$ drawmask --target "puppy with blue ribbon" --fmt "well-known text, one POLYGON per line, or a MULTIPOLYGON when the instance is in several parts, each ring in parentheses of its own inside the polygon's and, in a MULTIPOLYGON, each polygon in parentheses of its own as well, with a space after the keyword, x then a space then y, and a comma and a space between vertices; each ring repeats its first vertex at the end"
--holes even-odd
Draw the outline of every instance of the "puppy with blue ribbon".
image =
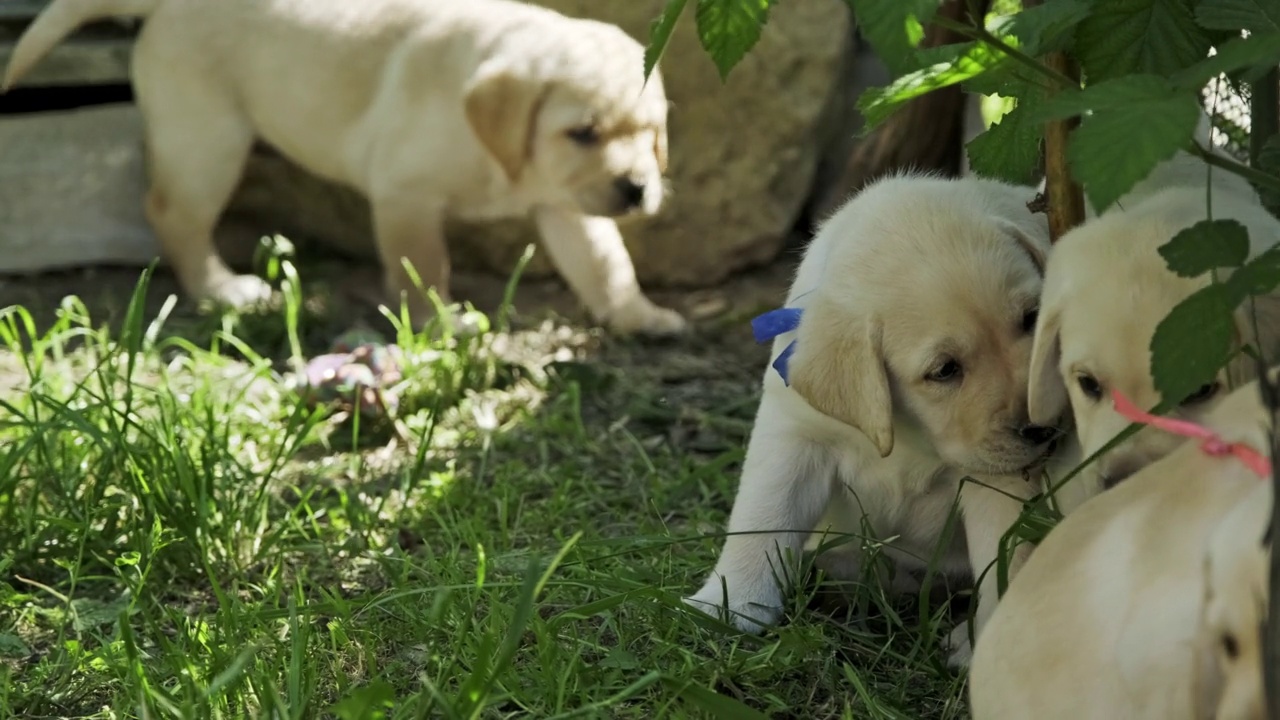
MULTIPOLYGON (((817 555, 818 566, 840 579, 861 580, 869 546, 892 561, 893 572, 882 578, 894 591, 911 591, 926 571, 966 577, 978 576, 999 556, 1001 539, 1038 488, 1023 472, 1046 461, 1057 430, 1029 425, 1026 407, 1027 370, 1044 264, 1049 250, 1047 223, 1025 207, 1035 189, 973 178, 954 180, 906 173, 871 184, 823 223, 807 249, 786 302, 750 321, 756 341, 774 343, 723 548, 714 570, 687 603, 748 632, 761 632, 781 619, 805 549, 837 544, 817 555), (981 477, 981 484, 963 483, 965 476, 981 477), (950 522, 957 510, 963 522, 950 522)), ((984 578, 975 617, 979 626, 994 605, 995 588, 984 578)), ((962 625, 950 640, 956 665, 967 661, 969 640, 962 625)))

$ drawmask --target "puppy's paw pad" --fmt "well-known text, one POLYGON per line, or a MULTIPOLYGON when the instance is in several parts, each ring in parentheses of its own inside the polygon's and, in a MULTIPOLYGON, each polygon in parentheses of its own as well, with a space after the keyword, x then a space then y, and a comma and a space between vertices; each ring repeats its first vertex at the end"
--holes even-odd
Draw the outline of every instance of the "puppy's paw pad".
POLYGON ((967 623, 960 625, 952 630, 944 644, 944 648, 948 653, 947 666, 953 669, 962 670, 968 667, 972 658, 973 651, 968 632, 969 628, 967 623))
POLYGON ((707 615, 717 618, 740 631, 755 635, 761 634, 781 616, 782 611, 780 607, 767 606, 762 604, 731 602, 727 604, 723 601, 723 594, 717 586, 713 595, 703 591, 694 596, 681 599, 685 604, 707 615))
POLYGON ((264 302, 270 299, 272 295, 272 288, 262 279, 252 275, 236 275, 230 277, 212 288, 205 295, 220 305, 234 309, 245 309, 264 302))
POLYGON ((681 314, 673 310, 646 303, 617 314, 608 324, 613 331, 623 334, 632 334, 645 337, 658 338, 674 337, 685 334, 689 329, 689 323, 681 314))

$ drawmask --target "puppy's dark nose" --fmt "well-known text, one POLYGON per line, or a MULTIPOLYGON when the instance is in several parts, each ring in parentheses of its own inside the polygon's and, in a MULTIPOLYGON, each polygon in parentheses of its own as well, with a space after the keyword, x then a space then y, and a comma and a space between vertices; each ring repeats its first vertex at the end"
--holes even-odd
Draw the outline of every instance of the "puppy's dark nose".
POLYGON ((1044 444, 1054 439, 1058 433, 1057 429, 1052 427, 1029 424, 1021 427, 1018 431, 1019 437, 1028 442, 1034 445, 1039 445, 1044 444))
POLYGON ((626 207, 631 208, 638 206, 642 203, 645 195, 645 185, 637 183, 632 178, 617 178, 614 184, 619 195, 626 207))

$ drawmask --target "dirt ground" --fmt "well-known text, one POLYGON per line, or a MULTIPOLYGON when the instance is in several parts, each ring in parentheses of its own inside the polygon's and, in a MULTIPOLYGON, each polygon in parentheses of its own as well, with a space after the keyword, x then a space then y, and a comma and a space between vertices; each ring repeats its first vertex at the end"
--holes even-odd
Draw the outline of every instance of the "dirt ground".
MULTIPOLYGON (((777 306, 784 298, 797 254, 790 250, 770 266, 736 276, 718 288, 694 290, 656 289, 650 293, 655 302, 679 309, 694 322, 695 331, 682 339, 659 341, 615 338, 592 326, 568 289, 558 279, 522 281, 517 287, 512 320, 514 329, 546 327, 546 321, 587 330, 597 338, 595 359, 625 373, 632 370, 665 376, 691 373, 739 389, 719 388, 723 392, 755 391, 768 355, 767 347, 753 343, 748 320, 756 314, 777 306)), ((301 340, 305 355, 324 353, 334 338, 351 327, 372 327, 391 335, 391 327, 376 309, 380 273, 375 265, 356 265, 341 259, 304 260, 299 266, 305 306, 301 340)), ((16 305, 27 308, 41 329, 50 327, 66 297, 75 295, 84 303, 95 326, 120 327, 141 272, 140 268, 90 268, 0 279, 0 309, 16 305)), ((220 322, 181 294, 172 275, 163 266, 157 270, 147 295, 147 321, 157 316, 171 294, 179 296, 165 325, 166 334, 177 335, 203 346, 220 322)), ((452 289, 456 297, 492 315, 500 306, 507 279, 491 274, 456 273, 452 289)), ((259 354, 283 360, 288 350, 277 312, 275 320, 240 326, 237 331, 259 354)), ((11 387, 17 375, 14 356, 0 348, 0 388, 11 387)))

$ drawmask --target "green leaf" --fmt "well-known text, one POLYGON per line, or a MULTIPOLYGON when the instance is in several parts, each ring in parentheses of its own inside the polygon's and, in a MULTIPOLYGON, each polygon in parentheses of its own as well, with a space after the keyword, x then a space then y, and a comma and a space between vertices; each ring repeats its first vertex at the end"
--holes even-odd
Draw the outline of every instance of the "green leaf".
POLYGON ((1247 261, 1249 252, 1249 237, 1246 228, 1235 220, 1203 220, 1181 231, 1158 250, 1171 271, 1183 277, 1195 277, 1219 268, 1239 267, 1247 261))
POLYGON ((1195 18, 1203 28, 1235 31, 1247 29, 1250 33, 1280 30, 1280 6, 1272 0, 1201 0, 1195 11, 1195 18))
POLYGON ((966 145, 971 169, 978 175, 1021 184, 1031 184, 1040 170, 1040 148, 1043 138, 1043 128, 1041 124, 1027 121, 1028 112, 1023 100, 1019 100, 1018 106, 1001 117, 999 121, 966 145))
POLYGON ((1198 62, 1207 55, 1212 39, 1197 25, 1192 10, 1193 0, 1099 0, 1094 6, 1090 16, 1077 25, 1074 48, 1089 82, 1093 83, 1134 73, 1150 73, 1167 74, 1198 62))
MULTIPOLYGON (((1280 135, 1270 137, 1263 145, 1254 164, 1255 168, 1280 178, 1280 135)), ((1280 193, 1269 186, 1265 186, 1259 183, 1253 185, 1266 207, 1274 214, 1280 214, 1280 193)))
POLYGON ((23 639, 14 634, 6 632, 0 632, 0 657, 17 658, 22 658, 29 657, 32 653, 30 648, 23 639))
POLYGON ((698 34, 703 47, 711 56, 723 81, 731 70, 759 40, 762 28, 767 21, 769 8, 773 0, 697 0, 695 15, 698 34))
POLYGON ((386 709, 392 707, 396 697, 394 689, 387 681, 375 680, 369 684, 354 690, 332 707, 332 712, 342 720, 381 720, 387 717, 386 709))
POLYGON ((943 0, 846 0, 853 11, 857 25, 880 59, 895 77, 916 68, 913 59, 914 52, 923 37, 923 26, 932 20, 943 0))
POLYGON ((669 0, 660 15, 650 24, 649 42, 645 49, 644 60, 644 74, 646 81, 652 71, 656 67, 665 51, 678 20, 687 4, 687 0, 669 0))
POLYGON ((1235 328, 1233 313, 1239 299, 1225 284, 1214 284, 1201 289, 1181 302, 1159 323, 1151 341, 1151 371, 1155 386, 1164 399, 1162 405, 1176 404, 1212 379, 1232 356, 1232 339, 1235 328))
POLYGON ((899 77, 887 86, 870 88, 862 94, 857 104, 865 119, 863 134, 867 133, 883 122, 908 101, 934 90, 969 80, 1002 62, 1005 58, 1001 52, 984 43, 967 42, 947 45, 949 59, 899 77))
POLYGON ((1093 111, 1072 134, 1067 151, 1071 172, 1085 183, 1085 192, 1095 210, 1101 213, 1148 175, 1159 162, 1169 159, 1194 136, 1202 111, 1198 92, 1174 88, 1164 79, 1147 75, 1135 75, 1094 85, 1078 92, 1062 93, 1039 106, 1032 113, 1039 120, 1073 115, 1083 110, 1093 111))
POLYGON ((1091 14, 1093 3, 1089 0, 1053 0, 1025 9, 1013 15, 996 19, 987 28, 998 35, 1008 34, 1015 37, 1026 54, 1036 56, 1065 48, 1070 45, 1076 26, 1091 14))
POLYGON ((1225 284, 1239 301, 1250 295, 1261 295, 1271 293, 1280 283, 1280 246, 1272 246, 1251 260, 1233 274, 1225 284))
POLYGON ((1199 90, 1212 79, 1223 73, 1233 73, 1243 69, 1264 66, 1269 69, 1280 62, 1280 31, 1268 31, 1251 35, 1247 38, 1234 38, 1216 47, 1215 55, 1206 58, 1174 75, 1174 82, 1180 86, 1199 90))

